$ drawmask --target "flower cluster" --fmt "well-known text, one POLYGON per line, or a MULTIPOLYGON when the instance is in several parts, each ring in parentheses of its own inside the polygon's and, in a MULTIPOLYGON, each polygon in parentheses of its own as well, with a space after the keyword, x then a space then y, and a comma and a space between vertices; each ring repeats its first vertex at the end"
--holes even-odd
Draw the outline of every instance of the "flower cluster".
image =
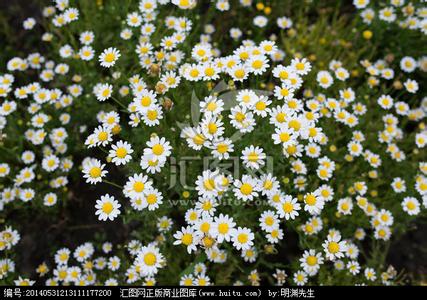
POLYGON ((85 285, 139 285, 172 284, 186 285, 235 284, 351 284, 382 285, 401 284, 401 279, 386 257, 392 239, 398 239, 420 218, 425 218, 427 205, 427 127, 427 97, 423 95, 427 57, 416 42, 425 43, 427 7, 415 1, 352 1, 361 16, 349 15, 353 21, 331 20, 321 12, 309 25, 302 16, 319 9, 310 4, 298 5, 298 14, 288 13, 282 1, 270 1, 272 6, 251 0, 214 0, 202 16, 197 8, 203 4, 195 0, 92 1, 56 0, 42 9, 42 18, 29 17, 22 23, 26 34, 37 36, 40 49, 5 59, 6 70, 0 72, 0 213, 6 225, 0 236, 0 280, 8 284, 85 285), (20 270, 20 235, 30 236, 36 246, 51 243, 33 231, 33 226, 49 235, 56 230, 67 236, 44 249, 34 279, 20 270), (409 30, 412 37, 396 46, 393 36, 409 30), (82 243, 77 230, 87 230, 91 237, 82 243))

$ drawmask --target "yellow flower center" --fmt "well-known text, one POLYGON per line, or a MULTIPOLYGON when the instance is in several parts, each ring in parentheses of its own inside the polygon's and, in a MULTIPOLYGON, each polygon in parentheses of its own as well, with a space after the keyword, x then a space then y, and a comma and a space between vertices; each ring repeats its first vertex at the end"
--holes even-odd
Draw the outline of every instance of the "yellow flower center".
POLYGON ((156 255, 152 253, 148 253, 144 255, 144 263, 149 266, 154 266, 152 265, 156 264, 157 260, 156 255))
POLYGON ((296 69, 302 71, 300 70, 304 70, 305 65, 303 64, 305 63, 300 62, 296 64, 296 69))
POLYGON ((314 195, 310 194, 306 196, 305 200, 306 204, 307 204, 311 206, 315 205, 316 203, 316 197, 314 195))
POLYGON ((245 75, 245 71, 241 69, 237 69, 239 70, 236 70, 234 74, 236 78, 239 78, 240 79, 244 77, 245 75))
POLYGON ((239 123, 240 121, 240 123, 244 121, 246 117, 245 114, 241 113, 242 112, 237 112, 235 118, 239 123))
POLYGON ((106 53, 104 60, 109 63, 113 62, 115 59, 115 54, 113 53, 108 53, 107 55, 106 53))
POLYGON ((283 123, 285 120, 286 115, 283 113, 281 112, 276 115, 276 119, 279 123, 283 123))
POLYGON ((263 185, 263 186, 266 190, 270 190, 273 186, 273 182, 270 180, 266 180, 263 185))
POLYGON ((146 96, 142 97, 142 98, 140 102, 142 106, 147 107, 151 104, 151 98, 147 96, 146 96))
POLYGON ((295 131, 299 131, 301 127, 301 125, 299 121, 297 120, 291 120, 288 125, 289 125, 289 127, 294 129, 295 131))
POLYGON ((164 148, 161 144, 157 144, 153 146, 152 149, 153 153, 156 155, 160 155, 164 152, 164 148))
POLYGON ((279 75, 280 79, 284 80, 288 78, 289 76, 288 72, 287 72, 283 70, 281 71, 280 71, 279 75))
POLYGON ((92 167, 89 173, 92 178, 97 178, 101 176, 101 172, 102 172, 101 168, 97 167, 92 167))
POLYGON ((205 233, 208 233, 210 229, 210 224, 207 222, 203 223, 200 227, 200 230, 205 233))
POLYGON ((239 243, 243 244, 247 242, 248 241, 248 237, 247 234, 243 233, 240 233, 237 238, 239 242, 239 243))
POLYGON ((256 103, 256 109, 262 111, 263 109, 264 111, 266 107, 266 103, 262 101, 260 101, 256 103))
POLYGON ((116 156, 120 158, 124 158, 127 154, 127 150, 123 147, 121 147, 117 149, 116 152, 116 156))
POLYGON ((157 117, 158 114, 156 110, 150 110, 147 112, 147 116, 149 120, 154 121, 157 117))
POLYGON ((145 186, 143 182, 135 182, 133 186, 134 192, 135 190, 138 194, 139 193, 143 191, 145 186))
POLYGON ((193 236, 191 234, 187 233, 183 235, 181 239, 182 243, 187 246, 191 244, 192 244, 193 240, 193 236))
POLYGON ((107 214, 110 214, 113 210, 114 207, 113 206, 111 202, 108 202, 104 203, 102 207, 102 211, 107 214))
POLYGON ((205 141, 205 137, 203 135, 199 134, 198 134, 193 138, 193 142, 197 145, 202 145, 205 141))
POLYGON ((205 70, 205 75, 209 77, 214 75, 215 73, 214 69, 211 67, 207 67, 205 70))
POLYGON ((104 89, 102 93, 103 98, 104 97, 108 97, 110 94, 110 90, 108 89, 104 89))
POLYGON ((195 78, 196 77, 200 76, 199 75, 199 71, 196 69, 192 69, 190 72, 190 76, 195 78))
POLYGON ((213 111, 217 108, 217 104, 214 102, 209 102, 206 107, 208 111, 213 111))
POLYGON ((306 260, 306 261, 309 266, 313 266, 317 264, 317 257, 315 256, 308 256, 306 260))
POLYGON ((210 134, 212 134, 216 133, 217 129, 218 129, 216 124, 214 123, 209 123, 208 126, 208 130, 210 134))
POLYGON ((208 179, 204 181, 204 185, 205 189, 208 189, 206 190, 211 191, 215 189, 215 181, 211 178, 208 179))
POLYGON ((283 88, 280 90, 280 94, 284 97, 288 96, 289 94, 289 90, 287 88, 283 88))
POLYGON ((228 146, 225 144, 219 144, 217 147, 217 151, 222 154, 226 153, 228 149, 228 146))
POLYGON ((330 242, 328 246, 328 251, 333 254, 337 253, 339 251, 339 247, 340 248, 338 243, 336 242, 330 242))
POLYGON ((265 220, 266 225, 271 226, 274 224, 274 218, 270 216, 268 216, 265 220))
POLYGON ((209 201, 207 201, 203 203, 202 208, 203 210, 207 211, 211 209, 212 207, 212 203, 209 201))
POLYGON ((244 183, 240 188, 241 193, 244 195, 248 195, 252 193, 253 187, 248 183, 244 183))
POLYGON ((259 158, 258 154, 255 152, 251 152, 250 154, 249 152, 248 159, 249 161, 253 162, 257 162, 259 158))
POLYGON ((157 199, 156 195, 154 194, 151 194, 147 195, 146 199, 148 204, 150 204, 151 205, 156 203, 157 199))
POLYGON ((98 139, 101 141, 106 141, 108 138, 108 133, 104 131, 101 131, 98 135, 98 139))
POLYGON ((285 202, 282 207, 283 207, 284 212, 286 213, 290 213, 292 212, 294 208, 292 203, 288 202, 285 202))
POLYGON ((260 60, 256 60, 252 63, 252 67, 255 69, 260 69, 263 65, 262 61, 260 60))
POLYGON ((226 223, 222 223, 218 225, 218 231, 220 234, 224 234, 228 232, 229 228, 228 224, 226 223))

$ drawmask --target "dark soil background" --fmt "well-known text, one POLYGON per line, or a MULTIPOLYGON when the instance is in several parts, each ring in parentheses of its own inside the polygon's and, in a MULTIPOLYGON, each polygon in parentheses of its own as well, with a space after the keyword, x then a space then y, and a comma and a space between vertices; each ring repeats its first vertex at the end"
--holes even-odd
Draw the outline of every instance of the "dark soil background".
POLYGON ((427 223, 420 221, 414 224, 413 228, 402 237, 392 243, 388 257, 388 262, 395 267, 398 272, 403 271, 406 273, 405 282, 414 284, 427 285, 427 223))
MULTIPOLYGON (((120 243, 129 239, 129 233, 132 228, 132 224, 124 225, 97 222, 93 217, 94 213, 93 202, 88 200, 96 195, 89 185, 83 184, 76 184, 70 183, 70 199, 72 199, 72 209, 68 206, 61 213, 60 222, 52 222, 49 217, 43 216, 33 219, 27 230, 21 230, 22 238, 16 249, 19 256, 17 267, 20 272, 35 275, 35 267, 43 261, 48 260, 52 256, 49 252, 53 245, 59 245, 74 248, 82 243, 95 238, 95 231, 98 236, 102 236, 115 243, 120 243)), ((32 37, 22 29, 22 21, 31 16, 36 18, 40 17, 41 7, 47 2, 39 0, 0 0, 0 68, 4 71, 7 60, 14 56, 25 56, 33 52, 41 51, 39 47, 31 47, 35 44, 39 44, 37 36, 32 37)), ((420 221, 412 226, 410 231, 397 240, 393 241, 388 257, 387 262, 395 267, 398 272, 404 271, 405 275, 404 280, 406 284, 427 284, 427 223, 420 221)), ((18 212, 9 212, 5 221, 15 219, 20 217, 18 212)), ((351 5, 345 8, 347 12, 353 10, 351 5)), ((286 251, 295 251, 294 256, 298 249, 290 249, 286 251)))

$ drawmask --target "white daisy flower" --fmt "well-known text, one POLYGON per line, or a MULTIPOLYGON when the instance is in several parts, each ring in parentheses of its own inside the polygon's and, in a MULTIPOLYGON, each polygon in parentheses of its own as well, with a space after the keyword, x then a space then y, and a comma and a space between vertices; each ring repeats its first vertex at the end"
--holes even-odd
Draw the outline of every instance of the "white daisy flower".
POLYGON ((258 196, 259 186, 258 181, 252 177, 248 175, 243 175, 241 181, 239 180, 235 180, 234 183, 235 188, 233 190, 235 196, 240 200, 247 201, 247 200, 251 200, 255 199, 253 198, 258 196))
POLYGON ((94 215, 98 215, 98 219, 104 221, 108 220, 107 219, 111 221, 115 219, 120 213, 119 209, 121 206, 118 201, 113 198, 115 197, 108 195, 110 194, 105 194, 107 195, 101 196, 101 199, 96 201, 96 203, 95 207, 97 210, 94 215))
POLYGON ((245 250, 250 249, 253 245, 254 235, 252 231, 248 228, 244 227, 245 228, 239 227, 238 228, 233 230, 231 238, 234 247, 238 250, 245 250))
POLYGON ((109 152, 109 157, 112 158, 112 162, 118 166, 127 164, 132 158, 130 154, 134 152, 129 143, 125 141, 124 141, 119 140, 116 144, 112 145, 112 149, 109 152))
POLYGON ((120 52, 115 48, 110 47, 110 48, 105 49, 99 57, 100 66, 108 68, 113 67, 117 60, 121 55, 120 52))
POLYGON ((139 266, 139 271, 142 277, 151 276, 157 274, 158 270, 164 266, 165 261, 163 256, 160 252, 158 248, 152 245, 148 246, 143 246, 140 250, 135 261, 136 265, 139 266))
POLYGON ((266 159, 266 155, 261 147, 251 145, 251 146, 246 147, 242 152, 242 154, 241 158, 246 167, 250 168, 251 169, 258 169, 263 166, 264 166, 265 162, 263 161, 266 159))

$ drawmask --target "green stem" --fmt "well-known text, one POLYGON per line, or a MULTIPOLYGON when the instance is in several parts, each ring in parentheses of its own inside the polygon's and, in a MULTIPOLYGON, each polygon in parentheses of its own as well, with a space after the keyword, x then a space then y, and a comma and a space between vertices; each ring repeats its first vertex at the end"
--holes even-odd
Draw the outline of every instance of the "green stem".
POLYGON ((123 187, 113 182, 107 180, 103 180, 103 182, 104 182, 120 189, 123 189, 123 187))

